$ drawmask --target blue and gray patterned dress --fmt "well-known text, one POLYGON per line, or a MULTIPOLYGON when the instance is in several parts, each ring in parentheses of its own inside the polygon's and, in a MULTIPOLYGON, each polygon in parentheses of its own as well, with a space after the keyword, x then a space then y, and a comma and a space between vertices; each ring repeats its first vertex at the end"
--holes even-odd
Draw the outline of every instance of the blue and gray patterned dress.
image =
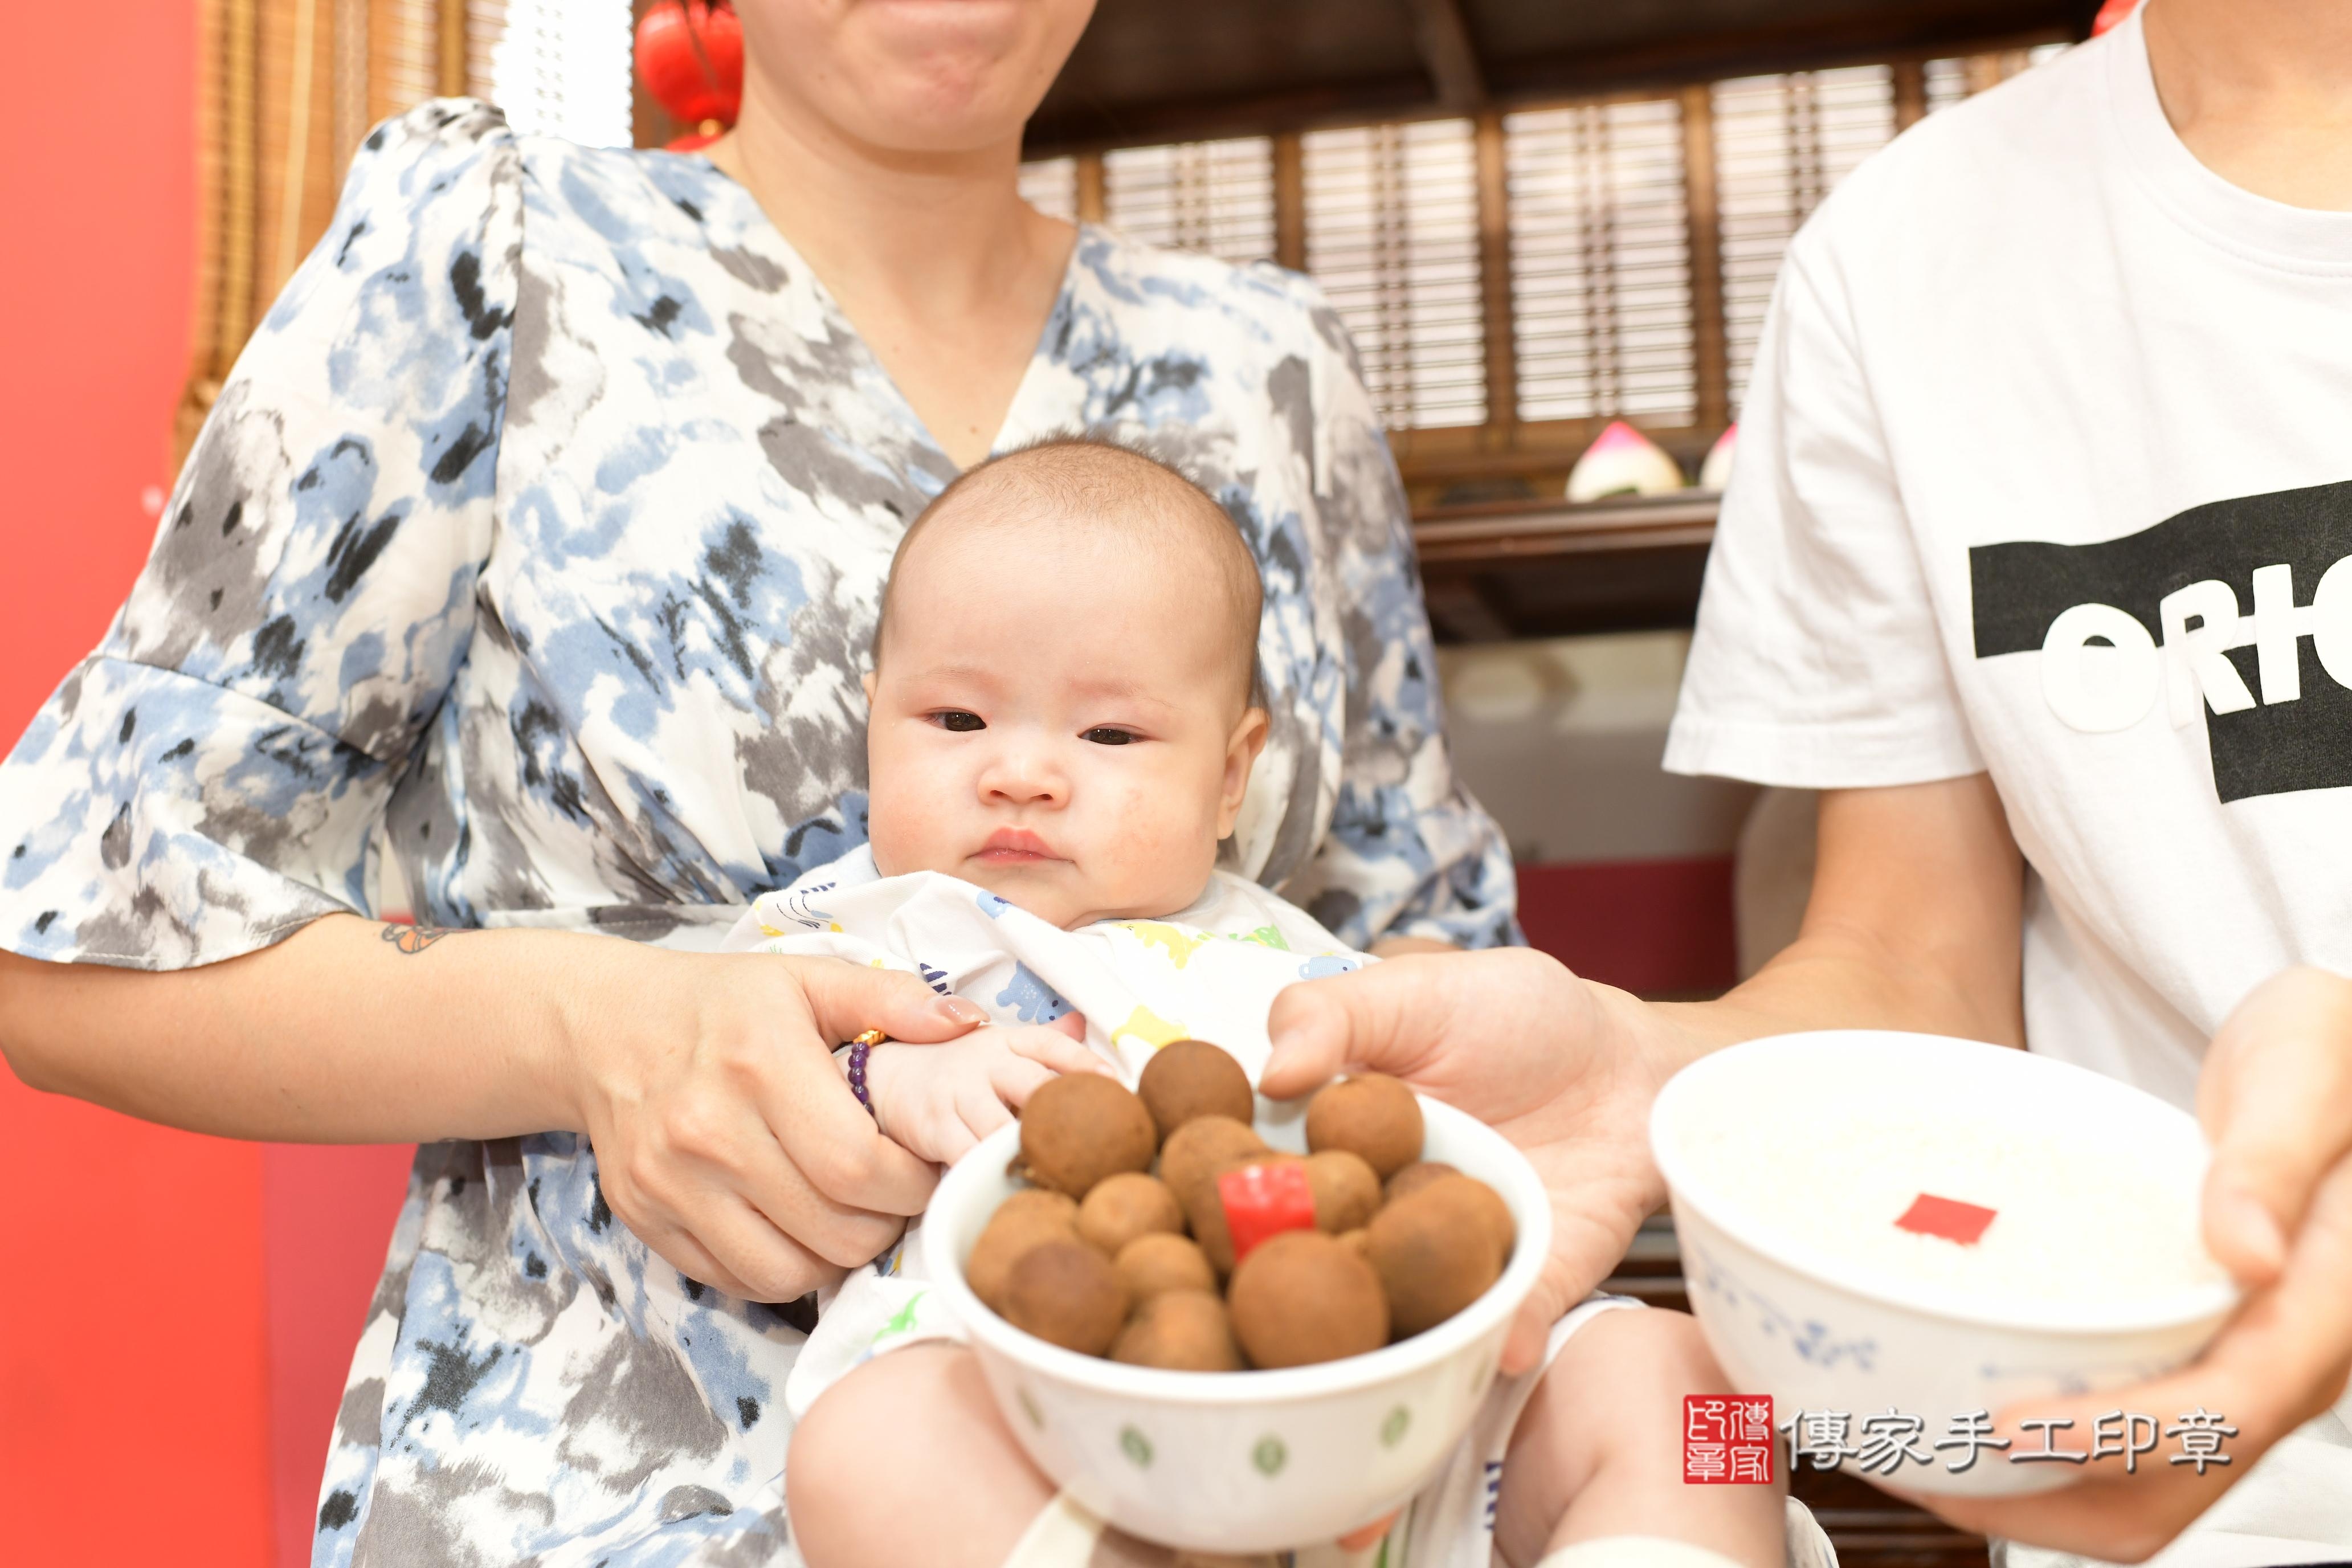
MULTIPOLYGON (((149 563, 100 647, 68 677, 0 771, 0 943, 30 957, 171 970, 247 953, 329 912, 371 910, 382 854, 402 867, 420 919, 458 926, 543 925, 714 945, 751 900, 864 840, 862 662, 886 566, 904 525, 955 471, 845 319, 749 195, 702 159, 517 138, 488 107, 445 100, 388 123, 366 142, 331 231, 256 333, 168 504, 149 563)), ((318 1521, 321 1563, 759 1563, 782 1549, 783 1380, 805 1325, 802 1313, 723 1299, 661 1265, 611 1216, 583 1140, 560 1134, 423 1149, 343 1404, 318 1521)), ((1514 940, 1511 869, 1496 827, 1451 777, 1402 490, 1343 329, 1311 283, 1295 275, 1147 248, 1087 227, 998 444, 1078 427, 1147 437, 1200 477, 1234 515, 1265 568, 1261 658, 1274 723, 1227 865, 1287 894, 1355 947, 1402 932, 1481 945, 1514 940)))

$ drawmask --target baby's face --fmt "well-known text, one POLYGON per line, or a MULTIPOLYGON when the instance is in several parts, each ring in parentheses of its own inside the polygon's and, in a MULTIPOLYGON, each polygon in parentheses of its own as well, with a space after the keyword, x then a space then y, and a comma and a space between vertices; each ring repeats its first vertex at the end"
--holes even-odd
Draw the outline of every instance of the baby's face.
POLYGON ((1159 550, 1098 535, 985 526, 923 539, 899 565, 877 672, 869 679, 869 837, 881 875, 935 869, 970 880, 1066 929, 1105 918, 1167 916, 1192 902, 1208 884, 1219 841, 1232 829, 1265 726, 1265 714, 1246 705, 1224 617, 1202 607, 1202 585, 1159 550))

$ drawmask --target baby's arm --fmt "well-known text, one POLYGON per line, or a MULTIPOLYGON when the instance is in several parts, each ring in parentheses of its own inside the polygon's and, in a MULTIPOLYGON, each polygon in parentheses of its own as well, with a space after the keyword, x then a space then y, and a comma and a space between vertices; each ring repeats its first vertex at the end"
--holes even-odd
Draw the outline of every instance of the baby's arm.
POLYGON ((871 1048, 866 1081, 881 1132, 922 1159, 949 1164, 1009 1120, 1039 1085, 1059 1073, 1112 1072, 1112 1068, 1083 1044, 1084 1019, 1072 1013, 1050 1026, 988 1026, 940 1046, 885 1043, 871 1048))

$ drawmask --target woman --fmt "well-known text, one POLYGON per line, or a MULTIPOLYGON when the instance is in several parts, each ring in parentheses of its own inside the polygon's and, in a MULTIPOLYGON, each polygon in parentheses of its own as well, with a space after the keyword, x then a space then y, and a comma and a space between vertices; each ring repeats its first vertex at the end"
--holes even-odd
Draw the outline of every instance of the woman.
POLYGON ((932 1173, 874 1134, 826 1053, 869 1025, 919 1042, 961 1033, 978 1012, 906 976, 701 953, 750 899, 863 839, 861 664, 880 579, 903 523, 966 462, 1055 428, 1102 427, 1153 439, 1222 496, 1263 562, 1268 598, 1259 652, 1275 729, 1230 855, 1360 945, 1489 944, 1511 937, 1509 867, 1494 828, 1447 774, 1402 494, 1341 328, 1303 279, 1149 250, 1030 212, 1015 192, 1020 130, 1087 19, 1086 0, 921 8, 742 0, 749 58, 741 123, 706 160, 519 140, 480 105, 430 103, 369 138, 331 230, 264 323, 191 458, 147 568, 107 641, 61 688, 0 774, 7 866, 0 898, 0 1038, 25 1079, 172 1123, 247 1138, 428 1142, 355 1363, 319 1518, 320 1562, 682 1561, 702 1546, 757 1555, 782 1534, 780 1387, 808 1317, 789 1302, 878 1251, 927 1197, 932 1173), (379 824, 425 922, 414 931, 365 919, 379 824))
POLYGON ((1821 789, 1818 870, 1799 941, 1719 1003, 1650 1007, 1527 952, 1395 966, 1285 994, 1271 1020, 1291 1050, 1265 1074, 1270 1092, 1303 1088, 1347 1058, 1392 1067, 1513 1131, 1549 1170, 1565 1223, 1543 1315, 1604 1274, 1664 1189, 1643 1135, 1652 1097, 1678 1066, 1732 1041, 1808 1027, 1895 1026, 2031 1047, 2196 1107, 2215 1150, 2203 1196, 2203 1237, 2250 1299, 2197 1363, 2164 1379, 2009 1412, 2073 1423, 2063 1446, 2084 1453, 2105 1412, 2220 1413, 2231 1427, 2229 1466, 2089 1464, 2080 1483, 2029 1498, 1935 1500, 1955 1521, 2012 1539, 2010 1568, 2051 1561, 2015 1544, 2183 1568, 2345 1560, 2352 1544, 2352 841, 2346 837, 2345 622, 2336 596, 2352 537, 2342 426, 2352 327, 2352 12, 2328 0, 2155 0, 2106 35, 1915 129, 1852 176, 1791 245, 1763 338, 1667 762, 1675 768, 1821 789))

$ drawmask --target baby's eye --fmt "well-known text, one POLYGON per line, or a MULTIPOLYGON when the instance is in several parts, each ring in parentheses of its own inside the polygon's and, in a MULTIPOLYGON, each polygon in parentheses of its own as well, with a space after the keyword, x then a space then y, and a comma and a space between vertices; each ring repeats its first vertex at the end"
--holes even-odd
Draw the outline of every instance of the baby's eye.
POLYGON ((1082 739, 1097 744, 1118 746, 1129 744, 1139 738, 1131 731, 1113 726, 1097 726, 1082 732, 1082 739))
POLYGON ((939 726, 950 731, 963 732, 980 731, 986 727, 983 720, 978 715, 968 710, 951 710, 935 712, 929 717, 939 726))

